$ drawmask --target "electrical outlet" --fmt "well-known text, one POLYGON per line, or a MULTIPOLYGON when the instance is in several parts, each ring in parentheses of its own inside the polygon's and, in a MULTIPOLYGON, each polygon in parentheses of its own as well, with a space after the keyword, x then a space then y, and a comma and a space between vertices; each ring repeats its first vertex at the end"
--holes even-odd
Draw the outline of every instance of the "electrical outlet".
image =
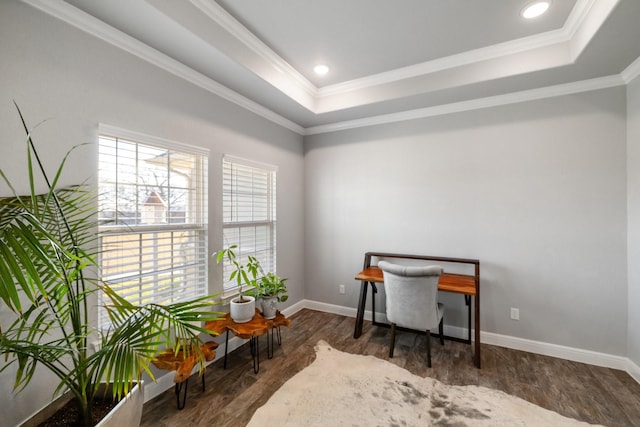
POLYGON ((513 320, 519 320, 519 309, 517 308, 513 308, 513 306, 510 310, 510 318, 513 320))
POLYGON ((339 293, 341 294, 345 294, 346 292, 345 285, 341 284, 340 286, 339 284, 339 293))

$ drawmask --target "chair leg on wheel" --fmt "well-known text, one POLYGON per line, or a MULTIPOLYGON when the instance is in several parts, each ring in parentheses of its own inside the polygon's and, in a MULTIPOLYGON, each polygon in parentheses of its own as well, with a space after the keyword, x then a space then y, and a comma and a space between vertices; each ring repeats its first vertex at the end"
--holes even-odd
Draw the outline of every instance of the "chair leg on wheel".
POLYGON ((430 340, 431 342, 430 330, 427 330, 426 333, 427 354, 427 367, 430 368, 431 368, 432 364, 431 363, 431 349, 430 340))
POLYGON ((392 358, 393 356, 395 343, 396 325, 397 324, 393 323, 391 325, 391 339, 390 344, 389 357, 392 358))

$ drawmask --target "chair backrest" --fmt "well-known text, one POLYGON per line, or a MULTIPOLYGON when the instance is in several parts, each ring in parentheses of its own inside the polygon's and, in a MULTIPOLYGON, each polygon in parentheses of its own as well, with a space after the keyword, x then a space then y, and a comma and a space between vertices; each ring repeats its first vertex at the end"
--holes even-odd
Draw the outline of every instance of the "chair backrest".
POLYGON ((441 266, 405 266, 384 261, 379 261, 378 266, 384 273, 384 287, 386 298, 386 315, 388 321, 400 326, 418 330, 430 330, 437 327, 442 317, 437 302, 437 291, 439 278, 443 271, 441 266))

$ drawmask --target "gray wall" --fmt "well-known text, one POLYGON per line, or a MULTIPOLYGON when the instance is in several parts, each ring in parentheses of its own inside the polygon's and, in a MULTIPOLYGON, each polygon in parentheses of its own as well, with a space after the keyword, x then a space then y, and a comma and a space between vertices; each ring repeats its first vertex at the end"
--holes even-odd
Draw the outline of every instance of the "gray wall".
MULTIPOLYGON (((355 308, 360 285, 353 280, 366 250, 475 258, 481 261, 481 319, 483 331, 623 356, 627 353, 626 160, 625 87, 617 88, 444 116, 313 136, 305 139, 305 285, 308 299, 355 308), (520 308, 520 321, 509 320, 510 307, 520 308), (339 295, 338 284, 347 284, 347 295, 339 295)), ((464 326, 459 298, 443 298, 447 308, 445 324, 464 326)))
POLYGON ((628 177, 627 181, 628 189, 628 263, 629 279, 628 302, 628 356, 636 365, 640 366, 640 317, 640 312, 637 305, 640 300, 640 175, 640 78, 637 78, 627 86, 627 159, 628 177))
MULTIPOLYGON (((302 137, 278 126, 185 82, 122 51, 17 1, 1 1, 0 8, 0 167, 18 183, 24 177, 25 157, 24 135, 12 99, 16 100, 31 126, 44 119, 50 119, 35 131, 34 139, 43 153, 48 168, 55 168, 70 146, 85 142, 94 143, 74 154, 66 171, 64 183, 78 183, 88 178, 94 180, 97 168, 96 133, 100 122, 151 135, 211 149, 209 170, 210 252, 222 247, 221 218, 221 156, 226 153, 279 166, 277 185, 278 223, 278 272, 289 278, 290 299, 288 305, 303 299, 303 160, 302 137)), ((11 391, 13 372, 0 373, 0 425, 14 425, 50 400, 53 389, 52 383, 44 373, 23 393, 14 397, 11 391)), ((210 269, 210 291, 221 291, 221 270, 212 265, 210 269)), ((7 318, 6 308, 0 307, 0 323, 7 318)), ((0 195, 8 195, 8 189, 0 184, 0 195)))
MULTIPOLYGON (((77 143, 95 141, 98 122, 210 149, 210 252, 221 247, 220 160, 223 152, 278 165, 278 272, 290 278, 290 305, 304 298, 352 308, 356 306, 359 284, 352 279, 361 266, 363 253, 370 250, 478 258, 482 266, 482 330, 628 357, 640 364, 640 338, 631 332, 640 329, 640 317, 631 302, 640 299, 640 269, 634 261, 640 254, 640 198, 634 196, 640 181, 640 80, 629 86, 427 119, 307 137, 302 151, 302 138, 16 1, 1 1, 0 8, 0 167, 17 181, 24 175, 24 136, 11 100, 16 99, 31 124, 50 118, 34 134, 49 167, 53 169, 66 151, 77 143), (520 307, 521 321, 509 320, 509 307, 520 307), (347 295, 339 295, 339 284, 347 285, 347 295)), ((12 372, 0 373, 0 425, 13 425, 50 400, 54 383, 45 375, 18 397, 11 394, 12 372)), ((96 145, 84 147, 73 156, 63 183, 95 179, 96 145)), ((446 297, 448 326, 464 326, 463 308, 458 298, 446 297)), ((219 268, 210 267, 210 291, 221 290, 219 268)), ((0 306, 0 323, 8 316, 0 306)), ((8 192, 0 185, 0 196, 8 192)))

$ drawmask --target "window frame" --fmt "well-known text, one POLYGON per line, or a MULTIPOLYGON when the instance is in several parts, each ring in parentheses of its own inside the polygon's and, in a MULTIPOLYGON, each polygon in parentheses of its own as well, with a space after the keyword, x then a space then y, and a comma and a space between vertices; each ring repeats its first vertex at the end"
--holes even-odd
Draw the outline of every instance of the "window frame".
MULTIPOLYGON (((248 255, 257 256, 266 273, 271 272, 276 273, 277 267, 277 179, 278 166, 230 155, 224 154, 221 161, 222 177, 222 217, 223 239, 225 248, 235 244, 239 246, 236 250, 239 261, 244 264, 248 255), (249 168, 254 171, 268 174, 268 195, 267 218, 241 221, 227 221, 225 209, 227 209, 225 195, 226 195, 225 184, 227 174, 225 164, 226 163, 244 168, 249 168), (266 250, 262 249, 258 251, 245 251, 239 241, 230 241, 225 236, 228 230, 239 229, 237 230, 254 228, 266 225, 269 231, 269 240, 270 244, 266 250), (267 253, 267 262, 259 255, 261 253, 267 253)), ((222 290, 224 299, 237 294, 239 289, 235 280, 228 280, 231 266, 225 264, 223 271, 222 290)), ((245 286, 242 290, 248 290, 245 286)))
MULTIPOLYGON (((170 281, 170 297, 154 298, 132 297, 134 305, 140 301, 162 303, 181 301, 207 295, 209 293, 208 270, 208 172, 209 150, 204 148, 152 136, 100 123, 98 127, 98 171, 97 186, 100 192, 104 189, 103 185, 111 185, 110 180, 104 180, 100 173, 103 166, 101 157, 102 137, 135 144, 137 151, 140 145, 192 157, 194 174, 190 179, 195 180, 186 186, 172 186, 170 182, 166 186, 168 192, 181 187, 188 196, 184 213, 184 223, 168 221, 160 224, 142 224, 143 213, 140 209, 139 191, 146 184, 140 184, 138 170, 135 174, 136 178, 135 184, 126 183, 136 188, 136 197, 135 224, 98 224, 98 260, 100 279, 107 283, 103 269, 106 253, 104 249, 105 241, 120 236, 129 236, 134 240, 138 238, 141 246, 132 246, 132 250, 137 250, 139 261, 138 274, 132 274, 126 277, 142 282, 145 277, 155 276, 154 281, 159 277, 170 281), (158 241, 162 235, 171 242, 164 245, 164 254, 171 258, 171 267, 163 270, 145 270, 142 252, 145 239, 158 241), (180 263, 174 264, 174 253, 180 242, 176 243, 174 235, 183 237, 193 252, 180 263), (182 269, 184 278, 176 279, 182 269), (186 294, 181 298, 175 298, 180 292, 186 294), (181 291, 177 290, 185 284, 189 285, 181 291), (185 275, 184 270, 193 271, 185 275), (192 235, 184 237, 184 232, 192 235)), ((108 329, 110 325, 104 309, 98 309, 98 325, 101 330, 108 329)), ((156 249, 150 262, 155 263, 161 260, 162 250, 156 249)), ((113 258, 124 261, 124 265, 132 260, 136 255, 113 258)), ((103 293, 98 293, 99 308, 106 302, 103 293)), ((117 174, 114 182, 116 187, 127 181, 120 182, 117 174)), ((158 282, 152 282, 151 291, 158 289, 158 282)), ((120 199, 116 196, 111 202, 117 206, 120 199)), ((117 218, 118 207, 113 211, 117 218)), ((167 164, 167 175, 171 173, 167 164)), ((129 291, 134 292, 132 285, 129 291)), ((99 201, 101 208, 103 201, 99 201)))

